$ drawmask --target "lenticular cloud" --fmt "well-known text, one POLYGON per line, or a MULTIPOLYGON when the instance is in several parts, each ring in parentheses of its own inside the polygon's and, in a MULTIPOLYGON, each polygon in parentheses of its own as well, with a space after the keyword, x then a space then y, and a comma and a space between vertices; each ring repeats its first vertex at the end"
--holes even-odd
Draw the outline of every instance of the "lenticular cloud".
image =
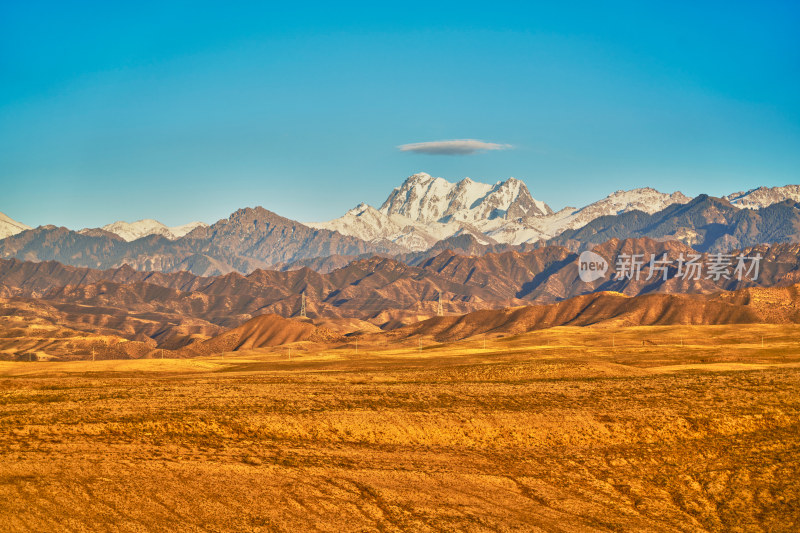
POLYGON ((512 145, 504 144, 491 143, 473 139, 461 139, 459 140, 452 140, 425 142, 406 144, 398 146, 399 151, 420 153, 436 155, 468 155, 483 151, 494 150, 502 150, 512 148, 512 145))

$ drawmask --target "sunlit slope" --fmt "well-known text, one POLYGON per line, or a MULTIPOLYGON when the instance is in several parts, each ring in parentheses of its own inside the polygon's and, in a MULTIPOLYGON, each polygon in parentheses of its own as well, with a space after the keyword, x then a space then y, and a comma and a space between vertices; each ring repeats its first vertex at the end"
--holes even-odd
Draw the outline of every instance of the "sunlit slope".
POLYGON ((436 317, 389 332, 383 335, 398 338, 425 335, 442 341, 459 339, 481 334, 516 334, 537 329, 568 325, 577 326, 602 325, 613 326, 688 325, 767 323, 783 324, 800 322, 800 297, 798 284, 790 287, 764 289, 752 288, 714 295, 653 294, 629 297, 615 293, 603 292, 580 296, 555 304, 473 312, 464 315, 436 317))
POLYGON ((288 319, 272 314, 266 314, 254 318, 240 326, 211 339, 190 345, 176 352, 182 356, 189 356, 208 355, 217 353, 275 346, 301 341, 326 342, 342 340, 341 334, 329 328, 315 326, 310 320, 296 319, 288 319))

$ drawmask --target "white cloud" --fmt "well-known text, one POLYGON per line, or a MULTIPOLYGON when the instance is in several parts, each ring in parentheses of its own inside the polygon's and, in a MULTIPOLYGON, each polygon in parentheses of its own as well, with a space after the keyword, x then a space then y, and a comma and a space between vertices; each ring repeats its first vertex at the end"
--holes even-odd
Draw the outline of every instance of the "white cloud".
POLYGON ((464 155, 473 154, 477 152, 491 150, 501 150, 513 148, 511 145, 485 142, 473 139, 459 139, 457 140, 452 140, 425 142, 406 144, 398 146, 399 151, 420 153, 436 155, 464 155))

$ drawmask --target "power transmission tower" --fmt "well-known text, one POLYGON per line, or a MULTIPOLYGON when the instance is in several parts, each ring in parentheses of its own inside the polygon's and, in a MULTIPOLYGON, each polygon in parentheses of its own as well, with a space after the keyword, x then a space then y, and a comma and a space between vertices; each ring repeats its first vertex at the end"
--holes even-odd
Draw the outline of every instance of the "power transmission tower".
POLYGON ((301 292, 301 304, 300 317, 305 318, 307 317, 306 312, 306 299, 305 292, 301 292))
POLYGON ((438 297, 437 316, 444 316, 442 301, 442 296, 440 291, 438 294, 438 297))

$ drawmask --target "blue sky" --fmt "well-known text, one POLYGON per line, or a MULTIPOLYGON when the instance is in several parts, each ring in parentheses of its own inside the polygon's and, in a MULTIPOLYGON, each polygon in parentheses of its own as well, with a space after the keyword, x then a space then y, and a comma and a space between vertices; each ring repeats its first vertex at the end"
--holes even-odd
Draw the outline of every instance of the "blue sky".
POLYGON ((800 184, 800 8, 796 2, 673 2, 491 3, 306 4, 291 6, 268 3, 138 2, 1 2, 0 13, 0 211, 31 226, 50 223, 76 228, 97 226, 120 219, 155 218, 171 225, 197 220, 213 222, 240 207, 259 205, 300 221, 330 220, 362 201, 378 206, 408 175, 421 170, 455 181, 467 176, 487 183, 513 176, 525 181, 534 196, 555 208, 592 202, 618 189, 649 186, 668 192, 723 194, 762 185, 800 184), (434 155, 398 150, 399 145, 453 139, 475 139, 514 147, 468 155, 434 155))

